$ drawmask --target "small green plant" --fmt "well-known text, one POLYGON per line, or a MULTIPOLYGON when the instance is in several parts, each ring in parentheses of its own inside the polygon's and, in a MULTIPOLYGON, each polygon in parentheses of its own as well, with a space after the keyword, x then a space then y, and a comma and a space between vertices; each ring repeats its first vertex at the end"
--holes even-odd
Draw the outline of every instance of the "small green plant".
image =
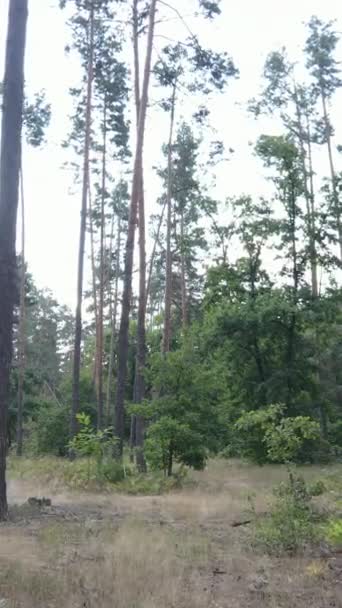
POLYGON ((324 494, 327 490, 325 483, 322 480, 318 479, 308 484, 308 489, 311 496, 316 497, 321 495, 324 494))
POLYGON ((91 461, 95 460, 97 469, 96 474, 98 481, 108 480, 114 483, 122 480, 125 476, 125 472, 123 466, 113 461, 111 457, 115 446, 117 442, 116 438, 112 436, 112 429, 108 428, 103 430, 95 430, 92 425, 90 416, 84 413, 81 413, 76 416, 80 427, 78 434, 69 442, 69 448, 75 455, 88 458, 88 481, 90 480, 91 472, 91 461))
POLYGON ((319 531, 317 524, 319 517, 312 503, 312 497, 303 477, 296 475, 293 471, 289 471, 289 479, 275 488, 274 492, 275 498, 268 516, 255 519, 254 532, 254 543, 269 553, 278 555, 284 552, 296 553, 304 549, 306 545, 318 539, 319 531))
POLYGON ((327 524, 324 529, 325 533, 325 539, 333 546, 338 548, 342 547, 342 518, 331 519, 327 524))

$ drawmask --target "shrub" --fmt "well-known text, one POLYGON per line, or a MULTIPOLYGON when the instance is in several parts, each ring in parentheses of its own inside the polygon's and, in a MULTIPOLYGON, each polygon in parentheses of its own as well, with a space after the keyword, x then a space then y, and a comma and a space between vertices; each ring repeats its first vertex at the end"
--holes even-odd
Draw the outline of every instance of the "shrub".
POLYGON ((316 497, 321 495, 324 494, 327 490, 325 483, 322 480, 318 479, 319 480, 314 481, 309 484, 308 485, 308 490, 311 496, 316 497))
POLYGON ((122 464, 110 459, 111 460, 102 461, 98 469, 98 473, 100 477, 109 482, 115 484, 120 482, 124 480, 127 475, 131 475, 131 469, 125 468, 122 464))
POLYGON ((80 426, 78 434, 69 442, 69 447, 75 454, 89 459, 89 464, 92 459, 95 460, 97 467, 96 476, 98 481, 107 480, 115 483, 125 478, 125 471, 123 466, 112 459, 112 453, 117 442, 116 438, 112 436, 112 430, 109 428, 102 430, 95 430, 92 425, 90 415, 81 413, 76 416, 80 426))
POLYGON ((202 435, 192 429, 188 424, 182 423, 168 416, 163 416, 157 422, 153 423, 149 426, 145 443, 145 453, 147 461, 154 470, 162 469, 165 475, 171 475, 173 470, 173 463, 176 461, 199 470, 204 468, 206 460, 206 452, 202 435))
POLYGON ((268 516, 255 520, 254 531, 254 543, 269 553, 278 555, 284 552, 296 553, 304 549, 307 544, 319 539, 319 530, 317 524, 319 517, 312 504, 312 497, 303 478, 290 471, 288 482, 280 484, 274 491, 275 499, 268 516))
POLYGON ((52 403, 45 403, 38 411, 35 420, 30 423, 27 429, 28 433, 27 450, 35 455, 52 454, 58 456, 65 456, 67 452, 67 447, 69 435, 69 424, 70 414, 68 408, 52 403))
POLYGON ((308 417, 302 416, 283 418, 283 407, 279 405, 271 405, 266 408, 244 413, 238 420, 235 425, 236 430, 243 440, 241 444, 241 455, 259 464, 263 464, 267 462, 286 463, 301 461, 301 455, 306 453, 312 445, 319 444, 320 438, 319 424, 308 417))

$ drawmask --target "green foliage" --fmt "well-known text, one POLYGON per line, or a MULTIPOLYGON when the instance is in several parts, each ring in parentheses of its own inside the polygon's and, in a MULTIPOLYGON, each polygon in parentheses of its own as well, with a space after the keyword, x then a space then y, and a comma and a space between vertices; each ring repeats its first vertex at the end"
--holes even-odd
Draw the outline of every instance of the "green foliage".
POLYGON ((135 406, 132 410, 149 420, 147 427, 145 450, 148 463, 155 469, 159 468, 171 475, 174 461, 200 470, 205 464, 209 449, 216 449, 218 436, 220 432, 220 425, 218 417, 218 406, 220 386, 220 378, 218 373, 209 366, 201 363, 196 353, 196 349, 189 338, 179 351, 169 353, 165 356, 157 353, 152 357, 150 375, 153 380, 156 392, 158 396, 139 407, 135 406))
POLYGON ((253 538, 255 545, 271 554, 279 555, 284 552, 295 553, 301 551, 309 544, 318 540, 320 533, 317 524, 319 517, 313 506, 310 493, 303 478, 290 472, 288 482, 282 484, 275 489, 275 499, 267 516, 256 519, 254 523, 253 538))
POLYGON ((308 484, 308 491, 311 496, 315 497, 319 496, 323 494, 327 491, 327 489, 326 485, 323 480, 319 479, 317 480, 312 482, 308 484))
POLYGON ((276 404, 269 407, 244 413, 237 421, 235 427, 238 433, 240 433, 243 441, 241 445, 242 455, 260 464, 267 462, 273 462, 284 463, 297 461, 301 453, 305 452, 305 443, 311 441, 318 441, 320 436, 319 424, 308 417, 300 416, 289 418, 282 417, 284 407, 276 404))
POLYGON ((163 416, 156 422, 151 424, 148 430, 147 437, 145 444, 145 455, 150 466, 154 469, 162 469, 166 473, 172 474, 172 469, 173 459, 184 464, 199 470, 204 468, 206 459, 206 452, 203 442, 203 438, 201 434, 191 429, 189 425, 180 422, 168 416, 163 416))
POLYGON ((338 548, 342 547, 342 518, 341 517, 332 519, 325 525, 324 530, 324 535, 326 540, 333 546, 338 548))
POLYGON ((84 413, 77 414, 77 420, 80 426, 80 429, 76 436, 69 442, 69 448, 72 452, 81 457, 87 457, 89 460, 94 459, 97 465, 97 474, 98 480, 105 479, 114 482, 121 481, 124 477, 124 471, 122 465, 113 461, 112 456, 113 451, 117 442, 116 438, 112 434, 112 429, 108 428, 103 430, 95 430, 92 425, 90 416, 84 413))
POLYGON ((37 455, 50 454, 58 456, 65 456, 67 452, 67 448, 69 436, 69 428, 70 414, 68 408, 52 402, 47 402, 40 405, 34 419, 28 424, 27 428, 28 440, 26 446, 27 452, 37 455))
POLYGON ((280 405, 272 405, 267 408, 256 411, 245 412, 237 421, 235 425, 236 432, 240 434, 242 439, 241 448, 241 455, 260 464, 262 464, 268 461, 268 451, 264 441, 265 437, 265 433, 268 428, 273 427, 281 415, 282 409, 280 405))
POLYGON ((49 125, 51 117, 51 106, 46 100, 45 92, 43 91, 36 94, 32 102, 25 100, 23 115, 23 122, 26 132, 26 139, 30 146, 37 147, 41 146, 44 142, 46 129, 49 125))
POLYGON ((308 417, 300 416, 293 418, 284 418, 276 425, 272 425, 266 429, 264 440, 267 447, 267 451, 269 459, 274 462, 296 462, 301 452, 305 450, 305 443, 308 441, 314 441, 319 439, 320 435, 320 431, 319 424, 308 417))

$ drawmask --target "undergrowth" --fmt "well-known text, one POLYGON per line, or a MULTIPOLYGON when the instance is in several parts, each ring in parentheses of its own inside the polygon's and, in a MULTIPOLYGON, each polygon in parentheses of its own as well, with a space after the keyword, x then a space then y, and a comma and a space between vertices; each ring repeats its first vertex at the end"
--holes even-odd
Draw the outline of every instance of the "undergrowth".
POLYGON ((182 487, 186 480, 187 472, 185 468, 180 468, 171 478, 165 478, 162 473, 154 472, 147 474, 139 474, 133 466, 125 462, 121 464, 111 459, 105 460, 100 465, 95 458, 78 458, 72 461, 54 457, 18 458, 11 456, 8 465, 10 477, 19 479, 34 480, 54 490, 61 489, 109 492, 116 491, 133 495, 156 495, 182 487))
POLYGON ((273 493, 274 497, 268 515, 261 517, 255 516, 253 530, 253 544, 270 554, 279 555, 285 552, 293 554, 304 551, 307 546, 317 543, 322 537, 322 524, 326 516, 321 512, 313 501, 313 497, 321 495, 326 489, 324 484, 321 480, 307 485, 303 477, 290 470, 288 480, 275 487, 273 493))

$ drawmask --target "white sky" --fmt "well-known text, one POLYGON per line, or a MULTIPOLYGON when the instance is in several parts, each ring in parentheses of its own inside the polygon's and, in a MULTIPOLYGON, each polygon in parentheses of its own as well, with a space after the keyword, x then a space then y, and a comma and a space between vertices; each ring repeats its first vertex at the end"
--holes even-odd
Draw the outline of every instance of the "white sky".
MULTIPOLYGON (((68 118, 71 108, 67 90, 77 82, 78 74, 77 60, 64 55, 64 47, 69 41, 69 31, 64 22, 64 14, 57 8, 58 0, 29 0, 28 41, 26 59, 26 79, 28 93, 44 89, 52 106, 52 123, 48 133, 48 144, 40 151, 24 148, 24 172, 26 207, 27 260, 38 286, 51 288, 60 301, 74 307, 76 287, 76 274, 80 203, 80 197, 73 184, 72 171, 61 167, 68 157, 60 145, 69 128, 68 118)), ((256 122, 247 115, 244 104, 248 98, 257 95, 260 85, 260 78, 265 57, 271 51, 285 45, 292 59, 299 58, 306 34, 303 23, 314 14, 324 19, 337 19, 337 29, 342 30, 342 3, 338 0, 288 0, 284 2, 272 0, 222 0, 223 14, 213 23, 208 23, 201 33, 203 43, 214 48, 228 51, 240 71, 240 79, 228 86, 227 91, 214 100, 211 109, 218 137, 235 150, 232 160, 218 168, 216 196, 224 197, 243 193, 259 193, 264 187, 264 171, 253 156, 249 141, 254 143, 260 132, 276 132, 277 126, 270 118, 256 122)), ((154 198, 158 193, 151 167, 160 161, 160 146, 167 136, 164 121, 150 110, 147 131, 145 164, 148 208, 151 212, 154 198)), ((0 0, 0 71, 3 65, 7 22, 8 0, 0 0)), ((332 111, 336 132, 336 142, 342 142, 342 126, 341 121, 342 91, 336 95, 332 111)), ((328 174, 325 156, 319 156, 319 170, 328 174)), ((176 1, 185 13, 190 0, 176 1)), ((336 155, 337 169, 341 170, 342 158, 336 155)), ((342 45, 337 51, 342 61, 342 45)))

